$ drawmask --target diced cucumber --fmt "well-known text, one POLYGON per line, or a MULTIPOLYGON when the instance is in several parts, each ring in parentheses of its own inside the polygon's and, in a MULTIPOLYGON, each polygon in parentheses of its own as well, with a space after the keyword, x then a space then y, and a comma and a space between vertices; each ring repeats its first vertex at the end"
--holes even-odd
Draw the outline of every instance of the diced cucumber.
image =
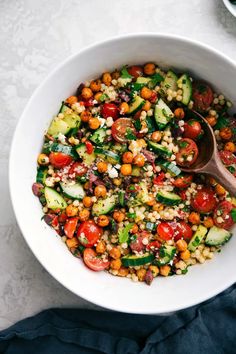
POLYGON ((131 102, 129 111, 129 115, 133 115, 139 111, 145 103, 145 100, 139 96, 136 96, 132 102, 131 102))
POLYGON ((173 91, 177 91, 177 82, 178 78, 176 74, 172 71, 170 69, 167 73, 165 78, 162 84, 162 88, 165 94, 167 94, 167 90, 169 89, 173 91))
POLYGON ((120 161, 120 155, 117 154, 111 151, 105 150, 102 148, 99 147, 95 148, 95 153, 104 159, 108 162, 115 165, 116 163, 117 165, 120 161))
POLYGON ((176 252, 176 248, 174 246, 166 245, 162 245, 159 251, 159 257, 156 261, 156 262, 158 266, 162 266, 168 264, 174 257, 176 252))
POLYGON ((148 131, 148 133, 151 133, 157 130, 156 122, 154 117, 152 116, 147 116, 145 120, 147 125, 148 131))
POLYGON ((79 128, 81 123, 81 119, 78 114, 72 113, 67 113, 69 114, 64 114, 64 116, 63 121, 67 123, 70 127, 70 129, 77 128, 79 128))
POLYGON ((44 192, 46 200, 47 206, 50 209, 65 209, 67 206, 67 204, 65 200, 58 192, 51 188, 47 187, 45 187, 44 192))
POLYGON ((174 116, 173 112, 171 110, 167 104, 160 98, 155 106, 154 115, 157 125, 160 130, 163 130, 165 127, 174 116))
POLYGON ((176 177, 174 176, 178 176, 181 172, 180 168, 176 165, 171 162, 163 160, 159 160, 161 161, 158 161, 158 163, 164 171, 170 173, 170 175, 176 177))
POLYGON ((156 224, 151 222, 147 222, 146 225, 146 229, 152 232, 152 231, 156 230, 156 224))
POLYGON ((92 208, 92 214, 95 216, 106 214, 112 211, 116 204, 117 200, 116 196, 114 195, 111 196, 104 199, 100 199, 95 203, 94 204, 92 208))
POLYGON ((167 148, 160 144, 156 143, 152 141, 148 141, 148 143, 151 151, 152 149, 155 153, 164 157, 170 157, 172 154, 172 152, 167 148))
POLYGON ((89 166, 95 161, 96 157, 95 153, 94 152, 90 154, 87 153, 86 145, 84 144, 80 144, 76 149, 76 151, 79 156, 83 161, 85 164, 85 165, 89 166))
POLYGON ((136 83, 140 84, 144 84, 144 85, 148 84, 151 80, 151 78, 145 77, 139 77, 136 79, 136 83))
POLYGON ((187 74, 183 74, 178 80, 177 82, 178 86, 179 84, 183 85, 181 87, 183 92, 182 95, 182 102, 184 105, 188 105, 190 101, 192 94, 192 83, 188 75, 187 74))
MULTIPOLYGON (((127 146, 126 144, 114 143, 116 144, 112 144, 111 149, 115 152, 119 153, 120 154, 126 151, 127 151, 127 146)), ((103 147, 105 149, 106 149, 104 145, 103 147)))
POLYGON ((132 168, 132 172, 131 175, 135 177, 139 177, 141 173, 141 168, 137 166, 133 166, 132 168))
POLYGON ((63 194, 70 198, 81 200, 85 196, 85 192, 81 184, 79 183, 72 184, 66 183, 60 183, 60 184, 63 194))
POLYGON ((128 267, 139 266, 144 265, 150 263, 154 260, 155 256, 154 255, 149 253, 146 253, 141 256, 131 255, 127 255, 121 258, 121 259, 123 266, 128 267))
POLYGON ((56 136, 60 133, 64 135, 65 135, 69 132, 70 128, 70 125, 62 119, 56 118, 54 118, 51 123, 48 129, 47 133, 52 136, 56 136))
POLYGON ((125 205, 125 191, 122 190, 118 192, 118 199, 119 203, 123 208, 125 205))
POLYGON ((102 128, 101 128, 97 130, 96 130, 89 139, 94 143, 97 145, 102 145, 107 135, 106 134, 106 130, 102 128))
POLYGON ((63 113, 67 111, 69 108, 67 105, 66 106, 64 102, 62 102, 60 109, 58 113, 59 115, 59 113, 63 113))
POLYGON ((64 145, 59 143, 55 143, 49 144, 50 143, 45 143, 43 146, 42 152, 48 154, 51 152, 61 152, 67 155, 69 155, 76 159, 77 155, 73 147, 69 145, 64 145))
POLYGON ((188 245, 188 249, 193 252, 195 251, 197 247, 198 247, 203 240, 207 232, 207 228, 202 225, 199 225, 196 231, 192 237, 188 245))
POLYGON ((38 183, 42 183, 40 184, 45 185, 45 182, 47 175, 48 168, 44 166, 39 166, 37 170, 36 181, 38 183))
POLYGON ((180 196, 175 193, 166 191, 164 190, 160 190, 162 191, 158 192, 156 197, 159 202, 164 204, 165 205, 178 205, 182 200, 180 196))
POLYGON ((227 230, 214 226, 212 227, 211 227, 207 235, 205 240, 205 244, 209 246, 220 246, 228 242, 232 235, 232 233, 227 230))

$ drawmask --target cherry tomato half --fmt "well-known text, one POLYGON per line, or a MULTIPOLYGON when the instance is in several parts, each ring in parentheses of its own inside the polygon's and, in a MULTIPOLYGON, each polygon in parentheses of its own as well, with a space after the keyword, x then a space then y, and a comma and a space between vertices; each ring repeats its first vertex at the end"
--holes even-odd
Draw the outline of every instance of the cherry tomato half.
POLYGON ((142 241, 143 241, 144 238, 148 238, 149 234, 147 231, 144 231, 139 233, 136 236, 135 240, 133 240, 130 244, 130 249, 131 247, 132 251, 135 251, 140 252, 145 249, 145 246, 142 241))
POLYGON ((89 141, 85 141, 86 151, 88 154, 92 154, 94 150, 93 144, 89 141))
POLYGON ((103 260, 100 258, 98 258, 96 253, 93 249, 89 248, 88 248, 84 250, 83 254, 83 258, 85 265, 89 268, 94 271, 101 271, 105 269, 109 266, 109 261, 107 260, 103 260))
POLYGON ((187 241, 189 241, 191 239, 193 232, 190 226, 191 225, 189 225, 183 221, 179 221, 181 222, 178 222, 174 233, 174 240, 176 241, 182 238, 187 241))
POLYGON ((195 142, 191 139, 187 138, 182 138, 178 143, 179 147, 179 151, 176 155, 176 158, 177 164, 184 167, 188 167, 195 163, 199 153, 198 148, 195 142), (191 156, 191 161, 190 159, 191 156))
POLYGON ((202 132, 202 128, 200 123, 197 120, 193 119, 188 120, 190 121, 185 122, 184 126, 184 130, 183 137, 185 138, 189 138, 194 140, 198 138, 202 132))
POLYGON ((124 143, 128 141, 127 137, 126 139, 126 134, 129 132, 136 134, 136 131, 131 119, 129 118, 119 118, 113 123, 112 128, 112 136, 117 142, 124 143))
POLYGON ((146 250, 151 251, 149 250, 154 251, 155 251, 161 247, 161 243, 160 242, 156 240, 157 241, 153 241, 151 242, 146 246, 146 250))
POLYGON ((82 222, 78 229, 77 236, 81 244, 86 247, 90 247, 92 246, 99 240, 103 233, 103 229, 96 225, 96 223, 92 220, 87 220, 89 221, 82 222))
POLYGON ((78 162, 74 162, 72 166, 70 167, 69 171, 69 175, 71 175, 75 174, 77 176, 81 176, 85 175, 88 169, 83 163, 78 162))
POLYGON ((177 177, 173 182, 173 185, 178 188, 187 188, 191 183, 193 179, 193 175, 189 174, 185 174, 185 175, 177 177))
POLYGON ((193 85, 193 92, 192 96, 194 104, 194 108, 201 111, 206 111, 210 106, 214 98, 212 89, 211 88, 208 84, 205 83, 200 81, 201 82, 195 82, 193 85))
POLYGON ((157 227, 157 232, 159 236, 161 239, 166 241, 172 239, 174 235, 174 230, 170 225, 170 224, 165 222, 161 222, 157 227))
POLYGON ((158 185, 163 185, 163 183, 165 179, 165 174, 166 173, 162 172, 160 173, 159 174, 159 175, 153 178, 153 184, 158 185))
POLYGON ((80 218, 76 217, 71 217, 73 218, 69 218, 66 222, 64 226, 64 231, 65 235, 69 238, 72 238, 73 237, 78 223, 78 219, 80 218))
POLYGON ((135 78, 136 78, 143 75, 143 70, 142 66, 134 66, 136 65, 129 67, 127 69, 128 73, 134 77, 135 78))
POLYGON ((56 168, 62 168, 70 164, 72 161, 73 160, 72 157, 66 154, 59 152, 51 152, 49 156, 49 160, 51 165, 52 165, 56 168))
POLYGON ((112 117, 114 121, 115 120, 118 119, 119 115, 119 108, 113 103, 104 103, 101 109, 101 113, 104 118, 112 117))
POLYGON ((230 202, 226 201, 223 201, 219 203, 214 211, 213 217, 214 223, 217 227, 226 229, 230 229, 233 226, 234 222, 230 212, 233 208, 233 206, 230 202), (221 218, 224 220, 221 222, 217 221, 222 219, 219 218, 221 218))
POLYGON ((236 157, 232 152, 228 151, 220 151, 219 154, 221 159, 224 164, 228 166, 236 163, 236 157))
POLYGON ((215 195, 212 189, 208 188, 203 188, 199 190, 198 190, 196 194, 192 197, 191 202, 191 207, 196 211, 200 213, 208 213, 212 211, 216 206, 216 200, 215 195))

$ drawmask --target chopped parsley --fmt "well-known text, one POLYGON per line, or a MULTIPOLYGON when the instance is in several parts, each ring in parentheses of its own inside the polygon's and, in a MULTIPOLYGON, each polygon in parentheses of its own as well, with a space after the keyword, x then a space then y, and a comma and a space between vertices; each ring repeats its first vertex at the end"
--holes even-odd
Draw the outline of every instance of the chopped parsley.
POLYGON ((214 129, 219 130, 222 128, 227 127, 229 124, 229 120, 223 115, 222 115, 218 117, 217 122, 214 128, 214 129))
POLYGON ((190 144, 188 142, 184 141, 180 141, 179 144, 178 144, 180 148, 185 148, 190 144))
POLYGON ((129 232, 132 228, 134 224, 132 223, 127 224, 124 228, 120 229, 119 229, 118 233, 119 243, 124 243, 128 241, 129 237, 129 232))
POLYGON ((127 70, 127 66, 124 66, 121 70, 121 78, 125 79, 129 78, 133 78, 133 76, 129 74, 127 70))
POLYGON ((134 121, 134 125, 137 131, 141 130, 142 125, 141 127, 141 122, 138 118, 138 120, 134 121))
POLYGON ((133 132, 130 128, 127 128, 126 131, 125 137, 129 140, 136 140, 137 139, 133 132))
POLYGON ((234 222, 236 223, 236 208, 233 208, 230 213, 232 217, 234 222))
POLYGON ((102 103, 103 102, 107 99, 109 99, 109 96, 107 94, 103 93, 100 97, 99 99, 102 103))

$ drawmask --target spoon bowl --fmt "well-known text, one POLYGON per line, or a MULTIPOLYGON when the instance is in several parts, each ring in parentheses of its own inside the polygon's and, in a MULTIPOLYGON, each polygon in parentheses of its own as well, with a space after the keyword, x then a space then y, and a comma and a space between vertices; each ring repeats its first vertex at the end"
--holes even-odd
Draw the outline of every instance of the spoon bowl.
POLYGON ((217 142, 213 130, 204 117, 196 111, 192 111, 194 114, 200 121, 204 131, 204 134, 198 146, 199 150, 199 154, 197 160, 189 167, 180 168, 182 171, 190 173, 196 173, 209 174, 223 186, 231 195, 236 196, 236 183, 235 178, 225 167, 221 161, 218 151, 217 146, 217 142))

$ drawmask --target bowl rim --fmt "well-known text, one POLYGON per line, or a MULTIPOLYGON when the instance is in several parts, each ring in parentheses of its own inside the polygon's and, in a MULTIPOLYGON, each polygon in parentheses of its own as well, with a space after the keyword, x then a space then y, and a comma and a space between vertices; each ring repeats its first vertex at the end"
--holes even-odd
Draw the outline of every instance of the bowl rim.
POLYGON ((40 253, 33 249, 32 248, 28 240, 28 236, 24 229, 24 225, 21 220, 14 202, 13 187, 14 181, 14 177, 12 172, 14 160, 14 151, 16 148, 17 133, 20 125, 32 102, 46 82, 65 66, 66 66, 78 56, 98 47, 105 44, 108 45, 113 42, 120 41, 127 39, 135 39, 139 38, 143 39, 148 38, 156 38, 179 41, 191 45, 195 46, 212 53, 236 68, 236 62, 216 49, 208 45, 197 40, 178 35, 152 32, 141 32, 139 33, 129 33, 110 37, 104 40, 96 42, 87 46, 66 58, 61 62, 52 70, 48 73, 41 83, 37 86, 33 93, 30 97, 20 117, 17 122, 10 147, 8 172, 9 176, 8 180, 9 182, 10 198, 17 223, 26 242, 31 251, 39 262, 47 272, 63 286, 71 292, 81 298, 102 308, 125 313, 142 314, 163 314, 178 311, 201 303, 213 297, 226 289, 235 283, 236 279, 234 277, 230 277, 224 280, 224 282, 219 282, 217 287, 205 294, 192 301, 187 302, 186 306, 169 304, 168 309, 166 306, 156 312, 152 310, 143 310, 139 307, 131 309, 123 309, 117 304, 116 306, 112 306, 87 294, 79 295, 70 285, 66 284, 63 278, 60 278, 60 274, 55 274, 50 270, 48 265, 44 263, 41 258, 40 253))
POLYGON ((236 17, 236 5, 234 6, 235 5, 231 4, 229 0, 223 0, 223 2, 228 11, 235 17, 236 17))

